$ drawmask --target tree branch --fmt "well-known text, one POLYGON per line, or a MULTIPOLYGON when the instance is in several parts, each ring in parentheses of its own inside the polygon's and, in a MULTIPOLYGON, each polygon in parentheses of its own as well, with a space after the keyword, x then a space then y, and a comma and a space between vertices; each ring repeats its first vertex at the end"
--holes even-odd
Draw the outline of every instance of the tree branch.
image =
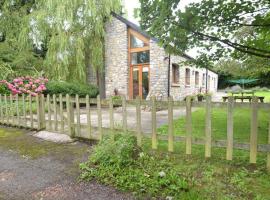
POLYGON ((225 40, 217 38, 217 37, 204 34, 200 32, 192 31, 191 31, 192 33, 202 37, 203 38, 207 38, 211 41, 220 42, 229 46, 239 51, 253 55, 260 57, 266 58, 270 58, 270 52, 265 50, 262 50, 247 46, 232 42, 226 39, 225 40))

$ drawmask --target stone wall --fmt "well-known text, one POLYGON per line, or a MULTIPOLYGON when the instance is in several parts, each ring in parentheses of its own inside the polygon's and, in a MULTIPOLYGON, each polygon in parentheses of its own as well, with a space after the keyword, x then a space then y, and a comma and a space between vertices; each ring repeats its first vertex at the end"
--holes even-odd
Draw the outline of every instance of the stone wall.
POLYGON ((128 42, 127 25, 122 22, 116 18, 112 16, 112 20, 106 24, 105 48, 105 83, 106 97, 113 96, 116 89, 120 95, 124 95, 128 98, 128 79, 129 75, 128 58, 128 42))
MULTIPOLYGON (((129 93, 128 94, 129 85, 129 78, 128 51, 128 34, 127 32, 128 28, 126 24, 112 16, 112 20, 106 24, 105 49, 105 83, 106 97, 113 95, 116 89, 120 95, 125 95, 128 99, 129 93)), ((188 95, 193 95, 201 92, 205 92, 206 87, 202 82, 203 73, 206 73, 206 69, 200 69, 192 67, 184 66, 182 65, 186 58, 178 56, 171 56, 170 77, 170 95, 176 100, 181 100, 188 95), (179 84, 172 84, 172 63, 179 64, 179 84), (185 83, 185 71, 186 67, 190 68, 191 72, 190 77, 190 84, 188 87, 185 83), (199 71, 199 84, 195 86, 195 71, 199 71)), ((163 48, 159 46, 157 42, 153 39, 150 39, 150 79, 149 81, 150 85, 148 98, 155 95, 160 100, 165 100, 168 96, 168 63, 169 61, 168 56, 163 48)), ((209 92, 216 92, 218 81, 218 75, 210 71, 209 70, 210 81, 209 92)))
POLYGON ((150 42, 150 91, 148 97, 155 96, 158 98, 156 99, 162 100, 167 99, 168 93, 168 61, 167 56, 163 48, 158 45, 157 42, 151 39, 150 42))
MULTIPOLYGON (((171 56, 171 68, 170 95, 176 100, 183 100, 186 96, 191 95, 195 95, 199 93, 206 93, 206 79, 203 84, 203 75, 204 73, 206 77, 207 71, 205 68, 198 68, 187 66, 182 62, 186 62, 186 58, 178 56, 171 56), (178 64, 179 66, 179 83, 175 85, 172 81, 172 75, 173 77, 172 70, 172 65, 174 64, 178 64), (186 85, 186 68, 190 68, 190 85, 186 85), (199 83, 197 86, 195 83, 195 72, 199 72, 199 83)), ((209 70, 208 71, 209 81, 210 85, 208 85, 208 91, 209 93, 213 93, 217 92, 218 76, 217 74, 209 70)))

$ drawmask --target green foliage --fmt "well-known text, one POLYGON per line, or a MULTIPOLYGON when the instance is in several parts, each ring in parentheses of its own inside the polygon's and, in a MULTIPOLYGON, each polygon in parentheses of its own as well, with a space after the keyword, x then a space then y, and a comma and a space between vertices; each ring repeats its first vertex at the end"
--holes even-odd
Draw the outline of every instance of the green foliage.
POLYGON ((10 94, 10 91, 5 84, 0 84, 0 94, 3 94, 1 95, 6 94, 10 94))
MULTIPOLYGON (((42 43, 47 49, 44 63, 46 74, 49 78, 56 80, 69 80, 78 81, 82 83, 86 82, 87 67, 91 67, 96 71, 103 69, 103 53, 105 29, 105 22, 111 17, 111 12, 118 12, 120 9, 120 0, 71 0, 67 1, 57 0, 41 0, 36 2, 36 5, 31 14, 30 23, 24 37, 30 33, 35 35, 36 40, 42 43)), ((28 40, 23 43, 26 45, 33 44, 37 49, 40 45, 34 40, 28 40)))
MULTIPOLYGON (((0 71, 4 73, 0 75, 0 79, 5 79, 11 77, 26 75, 35 75, 37 71, 42 71, 42 67, 43 60, 41 56, 37 53, 31 45, 25 46, 22 45, 22 38, 29 23, 29 17, 31 8, 34 6, 35 2, 34 0, 23 1, 19 0, 14 1, 6 0, 2 0, 0 4, 0 11, 1 15, 0 20, 0 71), (1 77, 3 75, 8 76, 5 78, 1 77), (2 68, 6 69, 2 71, 2 68)), ((29 38, 29 34, 25 37, 29 38)))
POLYGON ((133 136, 125 135, 116 135, 115 139, 111 138, 106 138, 97 145, 89 159, 89 161, 80 165, 82 172, 80 177, 84 180, 90 180, 95 179, 102 183, 109 184, 115 186, 119 189, 125 191, 132 191, 137 196, 145 198, 153 198, 155 197, 160 198, 173 197, 178 198, 185 197, 189 188, 188 182, 185 179, 176 169, 170 161, 168 157, 160 159, 144 152, 136 145, 136 140, 133 136))
POLYGON ((72 83, 61 81, 51 81, 46 84, 47 89, 45 92, 45 94, 51 94, 49 95, 57 94, 61 94, 65 95, 68 94, 74 96, 77 94, 81 97, 86 97, 84 96, 89 95, 90 98, 96 98, 99 92, 97 87, 93 85, 89 85, 76 83, 72 83))
POLYGON ((164 47, 165 46, 168 52, 176 54, 182 54, 195 47, 199 49, 200 57, 194 61, 198 65, 207 67, 209 61, 215 61, 236 51, 241 53, 240 59, 244 59, 244 55, 253 55, 270 60, 270 51, 269 46, 264 44, 269 43, 270 39, 269 19, 270 11, 270 2, 266 0, 255 1, 251 0, 240 1, 222 0, 202 0, 188 5, 184 8, 180 9, 182 0, 170 0, 166 1, 154 0, 150 1, 146 0, 140 0, 141 5, 140 18, 143 29, 147 30, 152 36, 157 37, 164 47))

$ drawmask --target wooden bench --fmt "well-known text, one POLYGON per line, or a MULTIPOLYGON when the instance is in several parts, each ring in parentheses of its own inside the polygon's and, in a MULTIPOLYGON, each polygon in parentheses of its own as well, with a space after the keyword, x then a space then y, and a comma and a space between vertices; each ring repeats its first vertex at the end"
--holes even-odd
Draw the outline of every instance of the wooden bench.
MULTIPOLYGON (((244 100, 249 100, 250 103, 251 101, 253 97, 254 96, 233 96, 234 98, 234 100, 242 100, 240 101, 244 102, 244 100)), ((262 104, 264 102, 264 98, 266 97, 258 97, 259 100, 262 104)), ((223 96, 222 99, 223 97, 223 102, 226 102, 227 101, 229 96, 223 96)))

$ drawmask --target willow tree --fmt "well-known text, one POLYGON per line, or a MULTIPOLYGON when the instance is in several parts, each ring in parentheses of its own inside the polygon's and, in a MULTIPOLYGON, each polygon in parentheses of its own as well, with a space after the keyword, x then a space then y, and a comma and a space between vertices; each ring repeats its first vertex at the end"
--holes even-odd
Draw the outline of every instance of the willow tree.
POLYGON ((121 5, 121 0, 39 0, 31 11, 31 15, 29 18, 29 26, 24 31, 24 44, 33 45, 42 52, 45 45, 46 49, 46 55, 44 64, 45 70, 48 76, 53 79, 86 82, 92 70, 98 75, 103 70, 104 50, 105 23, 111 16, 111 12, 119 12, 121 5), (31 43, 29 43, 29 34, 31 43))
POLYGON ((34 51, 33 47, 29 45, 29 48, 22 48, 20 41, 21 36, 20 31, 26 27, 28 23, 28 16, 29 18, 31 8, 35 5, 35 0, 30 0, 26 1, 20 0, 13 1, 7 0, 1 0, 0 3, 0 70, 1 72, 0 79, 12 78, 14 76, 26 74, 31 75, 35 75, 37 71, 42 70, 38 67, 42 66, 43 59, 42 59, 41 55, 34 51))

